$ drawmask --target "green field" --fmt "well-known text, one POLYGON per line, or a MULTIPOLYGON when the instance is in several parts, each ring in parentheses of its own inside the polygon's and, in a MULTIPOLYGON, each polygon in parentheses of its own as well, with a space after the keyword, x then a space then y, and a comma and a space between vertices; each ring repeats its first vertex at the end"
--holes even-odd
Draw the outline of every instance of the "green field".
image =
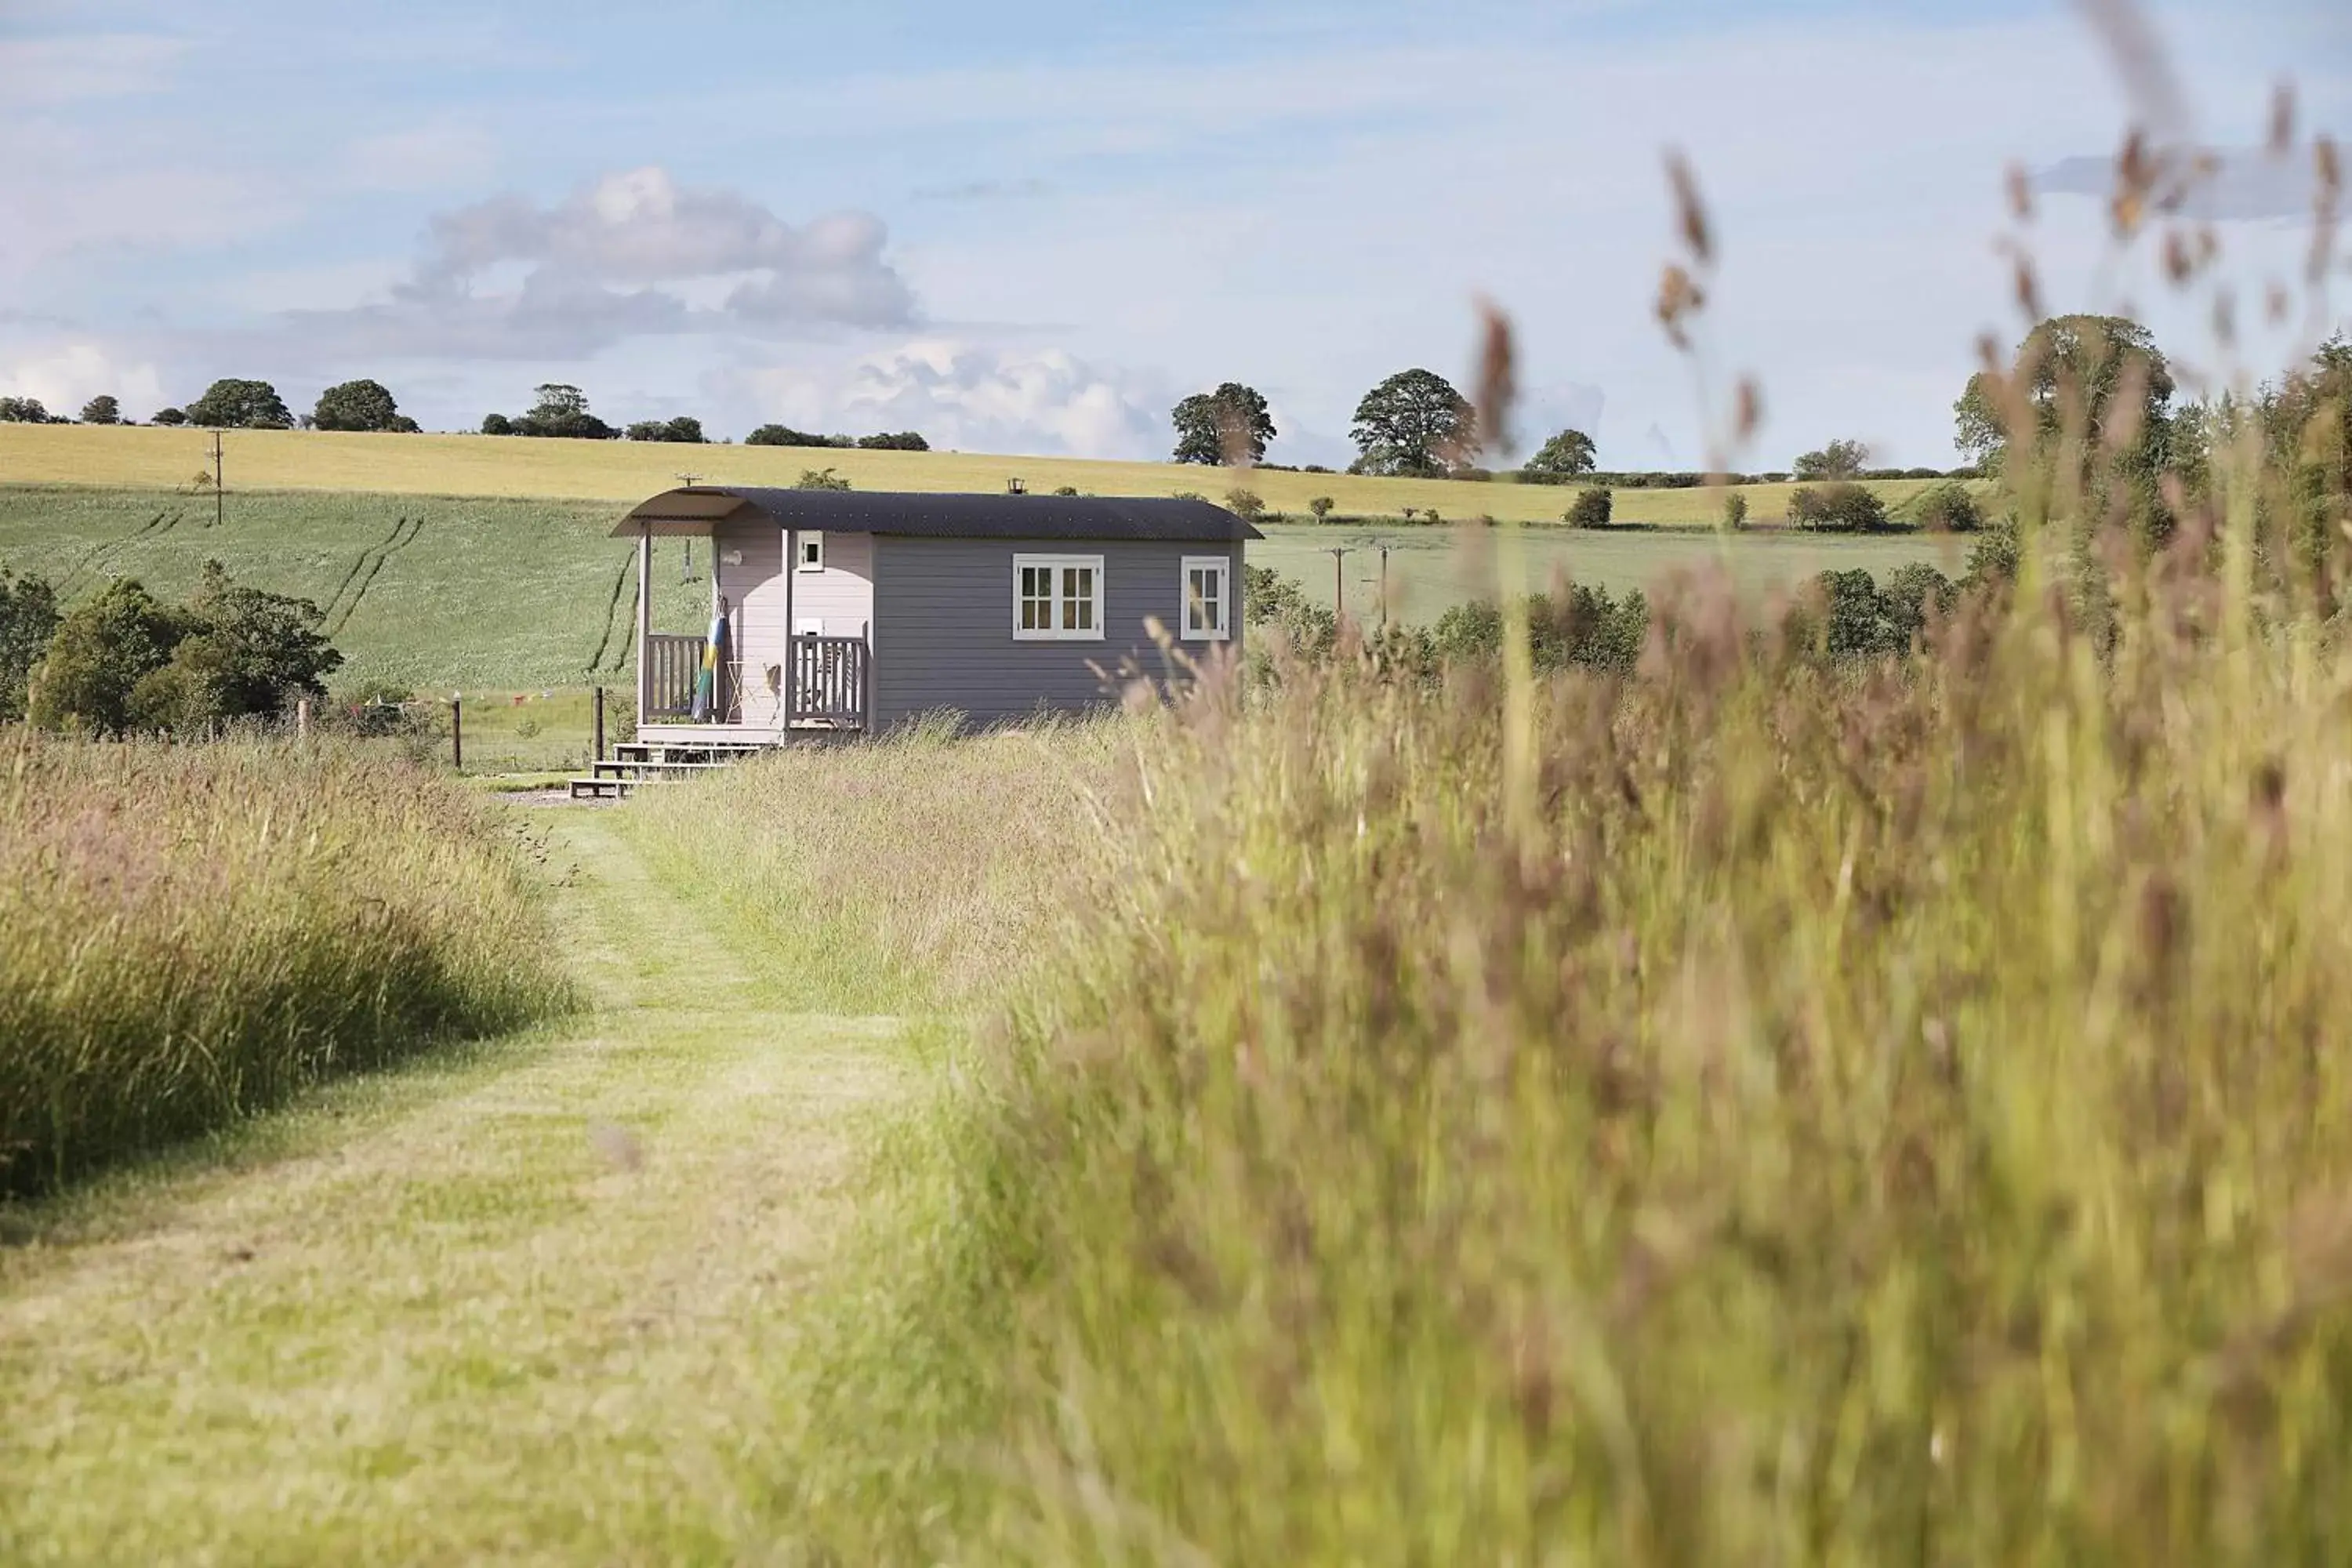
MULTIPOLYGON (((349 661, 337 684, 384 679, 422 690, 512 693, 628 680, 633 548, 605 536, 621 507, 603 501, 285 490, 231 495, 217 527, 211 499, 163 490, 38 486, 0 489, 0 565, 49 576, 69 602, 114 575, 134 576, 166 596, 186 592, 206 559, 218 559, 240 580, 319 603, 330 635, 349 661)), ((1912 536, 1863 540, 1790 535, 1539 530, 1526 534, 1527 579, 1540 587, 1558 571, 1616 592, 1648 585, 1663 574, 1720 561, 1745 587, 1794 582, 1832 566, 1859 566, 1876 572, 1922 559, 1956 572, 1962 555, 1950 541, 1912 536)), ((1486 589, 1496 579, 1491 532, 1451 527, 1273 523, 1249 556, 1297 578, 1327 604, 1334 592, 1329 548, 1344 545, 1349 610, 1372 617, 1380 605, 1380 544, 1387 542, 1391 615, 1424 620, 1486 589)), ((689 581, 685 541, 656 543, 656 626, 668 632, 698 630, 708 605, 708 560, 700 549, 689 581)), ((584 710, 562 721, 584 735, 584 710)))
MULTIPOLYGON (((1879 574, 1920 561, 1957 577, 1965 568, 1968 546, 1964 538, 1919 534, 1843 538, 1784 532, 1733 534, 1627 531, 1591 531, 1528 529, 1521 535, 1522 577, 1528 588, 1545 589, 1558 574, 1615 593, 1654 589, 1665 576, 1720 567, 1749 593, 1797 585, 1822 571, 1859 568, 1879 574)), ((1423 526, 1384 528, 1308 524, 1265 524, 1265 541, 1249 547, 1248 559, 1297 579, 1318 603, 1335 602, 1333 548, 1347 550, 1339 561, 1349 614, 1376 621, 1382 600, 1382 549, 1386 548, 1386 599, 1390 618, 1409 623, 1431 621, 1452 605, 1491 595, 1504 570, 1497 538, 1488 531, 1423 526)))

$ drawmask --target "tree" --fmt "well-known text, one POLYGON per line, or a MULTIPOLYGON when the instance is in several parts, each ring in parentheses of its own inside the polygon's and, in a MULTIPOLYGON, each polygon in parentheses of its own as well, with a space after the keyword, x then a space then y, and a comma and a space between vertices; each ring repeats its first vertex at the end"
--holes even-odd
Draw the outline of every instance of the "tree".
POLYGON ((1854 481, 1838 480, 1817 486, 1801 487, 1790 495, 1788 510, 1790 518, 1803 527, 1823 531, 1880 532, 1889 526, 1885 505, 1875 492, 1854 481))
POLYGON ((480 433, 486 436, 506 437, 517 434, 514 421, 502 414, 491 413, 485 416, 480 425, 480 433))
POLYGON ((275 388, 265 381, 226 378, 214 382, 202 397, 186 406, 187 420, 201 426, 232 428, 291 429, 295 421, 275 388))
POLYGON ((852 483, 847 478, 837 475, 835 469, 829 467, 823 469, 804 469, 793 488, 804 490, 845 491, 852 489, 852 483))
POLYGON ((1857 478, 1865 467, 1870 454, 1866 445, 1857 439, 1832 439, 1821 449, 1801 454, 1794 461, 1793 475, 1800 481, 1848 480, 1857 478))
POLYGON ((858 438, 856 444, 858 447, 867 449, 894 450, 923 452, 930 449, 929 442, 920 433, 911 431, 878 433, 858 438))
POLYGON ((117 579, 60 619, 45 654, 28 679, 27 717, 38 728, 102 734, 121 733, 131 727, 131 692, 141 679, 163 667, 187 629, 184 615, 154 599, 136 579, 117 579))
POLYGON ((46 653, 58 621, 54 591, 47 580, 35 576, 16 576, 0 567, 0 725, 14 722, 25 717, 27 679, 46 653))
POLYGON ((1318 522, 1326 521, 1335 506, 1334 499, 1327 496, 1318 496, 1308 500, 1308 509, 1318 522))
POLYGON ((1730 531, 1741 531, 1746 528, 1749 507, 1748 498, 1738 490, 1731 490, 1727 494, 1724 505, 1724 524, 1730 531))
POLYGON ((152 417, 152 424, 162 426, 177 426, 185 425, 189 419, 184 410, 175 406, 167 406, 157 411, 152 417))
POLYGON ((681 416, 667 421, 650 420, 633 423, 626 429, 626 437, 629 440, 691 444, 708 444, 699 420, 691 416, 681 416))
POLYGON ((333 431, 390 432, 399 430, 405 422, 398 412, 393 395, 382 384, 369 378, 332 385, 320 395, 312 416, 316 429, 333 431))
POLYGON ((1606 528, 1612 521, 1613 506, 1612 493, 1608 489, 1596 487, 1583 489, 1578 493, 1565 515, 1564 520, 1570 526, 1583 528, 1606 528))
POLYGON ((50 422, 50 416, 42 402, 33 397, 0 396, 0 422, 39 424, 50 422))
POLYGON ((1255 521, 1265 514, 1266 505, 1263 499, 1255 492, 1236 486, 1226 493, 1223 503, 1226 509, 1247 521, 1255 521))
POLYGON ((1576 477, 1593 472, 1597 465, 1597 452, 1592 439, 1582 431, 1566 427, 1551 437, 1524 466, 1524 471, 1536 474, 1576 477))
POLYGON ((133 580, 119 580, 62 618, 29 682, 28 717, 40 727, 106 734, 139 730, 187 731, 240 718, 276 715, 299 695, 324 696, 323 677, 341 666, 341 657, 317 630, 320 615, 315 604, 236 584, 217 562, 206 562, 198 590, 186 607, 165 606, 133 580))
POLYGON ((84 425, 112 426, 122 423, 119 400, 111 395, 100 395, 89 400, 81 410, 80 420, 84 425))
POLYGON ((1351 436, 1361 454, 1353 469, 1364 473, 1427 475, 1459 465, 1475 453, 1475 415, 1468 402, 1444 377, 1418 367, 1391 376, 1366 394, 1356 410, 1351 436))
POLYGON ((1277 434, 1265 397, 1251 386, 1227 381, 1210 393, 1193 395, 1180 401, 1171 413, 1177 437, 1173 457, 1176 462, 1211 465, 1262 462, 1268 444, 1277 434))
POLYGON ((593 415, 582 389, 568 384, 542 384, 534 389, 535 401, 530 410, 518 419, 508 421, 498 416, 487 416, 483 427, 485 434, 511 434, 527 437, 612 439, 622 434, 593 415), (492 429, 492 419, 501 420, 506 426, 505 430, 492 429))
POLYGON ((832 437, 798 430, 790 426, 772 423, 756 427, 745 439, 745 445, 803 447, 824 447, 845 444, 832 437))
POLYGON ((2132 445, 2137 465, 2153 471, 2164 457, 2174 378, 2147 327, 2125 318, 2080 314, 2048 319, 2034 327, 2019 347, 2005 401, 2001 384, 1983 371, 1973 375, 1955 406, 1957 447, 1987 471, 1997 471, 2009 462, 2019 437, 2034 451, 2053 450, 2071 425, 2081 432, 2087 453, 2100 449, 2109 423, 2121 416, 2137 420, 2137 438, 2132 445), (2014 431, 2009 427, 2013 414, 2028 427, 2014 431), (2127 404, 2118 401, 2127 391, 2134 395, 2127 404))

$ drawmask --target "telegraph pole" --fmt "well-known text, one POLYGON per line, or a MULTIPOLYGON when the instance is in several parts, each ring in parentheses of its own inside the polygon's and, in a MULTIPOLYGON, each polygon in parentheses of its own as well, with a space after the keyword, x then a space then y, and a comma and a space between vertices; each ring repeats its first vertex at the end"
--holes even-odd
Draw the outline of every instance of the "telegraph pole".
POLYGON ((1341 621, 1345 618, 1344 597, 1344 581, 1342 572, 1344 555, 1350 552, 1350 546, 1328 547, 1328 552, 1334 556, 1335 616, 1341 621))

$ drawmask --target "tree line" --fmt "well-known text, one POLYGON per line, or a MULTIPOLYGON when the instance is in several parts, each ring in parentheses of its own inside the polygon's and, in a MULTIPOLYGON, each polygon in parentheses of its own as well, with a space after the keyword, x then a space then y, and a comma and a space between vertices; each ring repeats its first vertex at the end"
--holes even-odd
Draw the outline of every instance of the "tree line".
MULTIPOLYGON (((149 416, 151 425, 267 430, 308 429, 356 432, 421 433, 419 423, 400 412, 392 391, 371 378, 342 383, 323 390, 310 413, 296 417, 273 384, 257 379, 222 378, 185 406, 164 406, 149 416)), ((699 418, 688 416, 614 426, 592 414, 585 393, 570 384, 543 384, 535 388, 532 406, 520 416, 486 415, 479 426, 480 434, 701 444, 711 443, 699 418)), ((746 445, 928 451, 930 444, 917 431, 880 432, 860 437, 804 433, 778 423, 755 428, 746 438, 746 445)), ((0 396, 0 423, 127 425, 118 397, 103 394, 86 403, 78 420, 51 413, 39 399, 27 396, 0 396)))
MULTIPOLYGON (((1496 473, 1477 464, 1484 444, 1473 405, 1448 380, 1433 372, 1418 366, 1389 376, 1365 394, 1356 408, 1349 434, 1359 454, 1347 471, 1361 475, 1486 479, 1496 473)), ((1653 471, 1600 472, 1596 443, 1589 433, 1569 426, 1552 433, 1515 471, 1521 482, 1608 484, 1623 488, 1699 486, 1709 484, 1976 476, 1974 470, 1869 468, 1869 448, 1859 441, 1842 438, 1796 458, 1793 469, 1760 474, 1661 473, 1653 471)), ((1170 411, 1176 438, 1171 458, 1179 464, 1263 466, 1267 447, 1278 433, 1265 395, 1246 384, 1230 381, 1181 400, 1170 411)), ((1306 472, 1328 471, 1310 464, 1306 472)))

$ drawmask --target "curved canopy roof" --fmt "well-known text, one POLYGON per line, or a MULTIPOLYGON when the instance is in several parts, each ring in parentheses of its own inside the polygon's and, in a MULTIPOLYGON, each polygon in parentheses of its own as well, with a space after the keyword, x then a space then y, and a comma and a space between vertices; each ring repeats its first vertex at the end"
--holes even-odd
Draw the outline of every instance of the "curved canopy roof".
POLYGON ((1203 500, 1153 498, 844 491, 703 485, 667 490, 637 505, 613 530, 613 537, 702 535, 718 524, 763 514, 782 528, 931 537, 997 538, 1023 540, 1229 542, 1263 538, 1259 531, 1231 511, 1203 500))

